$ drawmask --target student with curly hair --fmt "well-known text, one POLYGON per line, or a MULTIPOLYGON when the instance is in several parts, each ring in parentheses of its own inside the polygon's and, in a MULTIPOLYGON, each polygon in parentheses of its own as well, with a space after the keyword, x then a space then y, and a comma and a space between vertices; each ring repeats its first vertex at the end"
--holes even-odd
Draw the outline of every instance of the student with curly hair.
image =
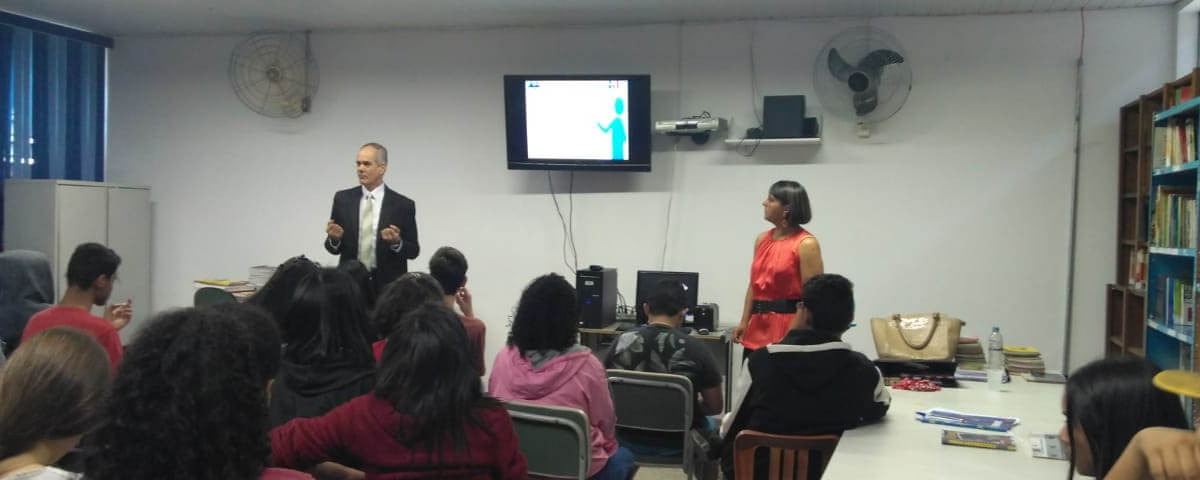
POLYGON ((110 386, 111 378, 107 353, 91 336, 73 328, 57 327, 46 330, 27 339, 0 371, 0 477, 9 480, 74 480, 81 476, 51 466, 77 445, 84 434, 92 430, 98 422, 110 386))
POLYGON ((319 416, 355 397, 371 391, 374 384, 375 364, 370 343, 373 333, 357 286, 348 274, 333 268, 325 268, 302 279, 296 287, 291 303, 284 316, 282 332, 285 345, 282 366, 272 388, 270 407, 271 426, 278 426, 294 418, 319 416))
POLYGON ((373 314, 373 319, 375 327, 380 334, 384 338, 372 344, 373 355, 378 363, 381 359, 387 342, 386 338, 399 324, 402 317, 423 304, 440 302, 443 295, 442 291, 437 282, 431 275, 420 272, 408 272, 386 286, 377 301, 377 305, 373 314))
POLYGON ((634 466, 631 452, 617 444, 615 431, 615 414, 604 368, 588 348, 577 343, 577 327, 579 316, 575 290, 563 277, 556 274, 548 274, 535 279, 523 292, 514 317, 507 347, 496 356, 489 381, 489 393, 501 399, 580 409, 587 414, 590 426, 592 460, 588 475, 594 479, 625 479, 634 466))
POLYGON ((385 348, 374 392, 358 397, 320 417, 296 419, 271 431, 271 447, 276 464, 304 469, 324 461, 358 461, 368 478, 384 480, 439 477, 462 479, 525 479, 527 474, 526 461, 520 452, 511 417, 499 402, 483 394, 477 373, 470 364, 465 331, 455 314, 443 305, 425 304, 400 319, 385 348))
POLYGON ((144 328, 127 352, 101 427, 88 440, 91 450, 85 462, 87 480, 276 480, 311 479, 305 473, 265 467, 269 456, 267 404, 268 386, 280 364, 280 338, 277 328, 265 312, 252 306, 222 305, 203 309, 179 309, 162 314, 144 328))

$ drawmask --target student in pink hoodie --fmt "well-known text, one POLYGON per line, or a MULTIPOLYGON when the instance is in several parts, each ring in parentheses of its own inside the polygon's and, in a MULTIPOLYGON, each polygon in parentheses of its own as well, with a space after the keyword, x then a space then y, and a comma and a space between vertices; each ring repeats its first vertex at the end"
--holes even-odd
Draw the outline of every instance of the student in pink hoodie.
POLYGON ((500 399, 581 409, 589 417, 592 455, 588 477, 593 480, 627 479, 633 467, 633 458, 629 450, 619 446, 616 439, 614 410, 604 368, 588 348, 577 343, 578 309, 575 290, 563 277, 556 274, 547 274, 534 280, 523 292, 514 318, 507 345, 496 357, 489 380, 489 394, 500 399))

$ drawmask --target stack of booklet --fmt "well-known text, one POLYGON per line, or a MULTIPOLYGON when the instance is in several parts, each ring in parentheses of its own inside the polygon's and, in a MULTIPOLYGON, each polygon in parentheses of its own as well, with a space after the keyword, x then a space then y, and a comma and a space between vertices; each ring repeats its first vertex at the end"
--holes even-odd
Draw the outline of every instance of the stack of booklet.
POLYGON ((949 426, 980 429, 992 431, 1007 432, 1019 423, 1019 419, 1014 417, 1005 417, 965 413, 952 410, 937 408, 933 408, 928 410, 916 412, 916 419, 921 422, 949 426))
POLYGON ((1004 346, 1005 364, 1007 370, 1013 374, 1018 374, 1031 373, 1037 375, 1045 375, 1045 365, 1038 349, 1032 347, 1004 346))

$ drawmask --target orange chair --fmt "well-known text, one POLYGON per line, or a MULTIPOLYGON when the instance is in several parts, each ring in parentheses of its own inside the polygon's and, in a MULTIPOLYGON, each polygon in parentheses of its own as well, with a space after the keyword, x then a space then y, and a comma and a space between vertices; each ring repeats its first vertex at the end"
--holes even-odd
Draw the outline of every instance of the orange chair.
POLYGON ((820 478, 840 439, 838 435, 795 436, 768 434, 752 430, 743 430, 736 437, 734 446, 735 458, 735 478, 749 480, 754 479, 755 453, 759 447, 769 447, 769 480, 806 480, 810 478, 820 478), (810 477, 810 469, 816 473, 810 477))

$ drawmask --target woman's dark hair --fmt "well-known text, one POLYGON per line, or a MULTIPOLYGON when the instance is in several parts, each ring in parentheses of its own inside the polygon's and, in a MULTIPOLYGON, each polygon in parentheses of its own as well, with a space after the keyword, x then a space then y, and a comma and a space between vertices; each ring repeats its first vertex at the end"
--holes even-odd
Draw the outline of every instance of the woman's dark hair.
POLYGON ((301 279, 318 271, 320 267, 302 255, 290 258, 279 265, 268 281, 252 296, 248 299, 247 303, 259 306, 266 310, 282 328, 282 323, 295 290, 301 279))
POLYGON ((426 303, 401 318, 395 329, 388 337, 379 365, 375 395, 391 404, 396 411, 411 418, 414 423, 397 434, 402 443, 422 445, 432 452, 441 452, 444 447, 442 440, 448 437, 457 449, 466 447, 463 433, 465 422, 484 427, 473 412, 475 408, 499 405, 497 401, 483 395, 478 373, 469 358, 466 331, 455 313, 442 304, 426 303))
POLYGON ((254 306, 231 304, 196 309, 188 308, 163 313, 144 328, 132 345, 126 349, 103 425, 88 441, 92 449, 85 462, 86 478, 98 480, 217 479, 253 480, 259 477, 270 455, 266 386, 280 368, 280 339, 277 328, 266 312, 254 306))
POLYGON ((284 353, 286 359, 296 364, 305 365, 344 362, 363 365, 374 365, 374 357, 369 343, 374 334, 368 322, 368 316, 357 286, 347 273, 332 268, 324 268, 302 279, 298 285, 283 320, 283 339, 286 346, 284 353))
POLYGON ((789 224, 796 226, 803 225, 811 221, 812 215, 809 199, 805 188, 797 182, 788 180, 781 180, 774 183, 769 190, 769 195, 775 198, 785 207, 789 224))
POLYGON ((67 438, 88 433, 97 425, 109 390, 112 377, 109 359, 104 349, 88 334, 69 327, 56 327, 32 336, 21 345, 0 371, 0 459, 8 458, 29 450, 39 441, 67 438))
POLYGON ((513 322, 507 344, 517 346, 523 356, 529 351, 548 350, 564 350, 574 345, 577 341, 579 312, 575 290, 562 276, 552 273, 537 278, 526 287, 521 296, 513 322))
POLYGON ((337 268, 346 273, 351 277, 359 288, 360 293, 362 296, 364 306, 369 310, 373 307, 376 301, 376 293, 371 275, 369 270, 363 263, 356 259, 348 259, 341 262, 337 268))
MULTIPOLYGON (((1066 417, 1068 437, 1071 445, 1078 445, 1074 433, 1074 425, 1079 424, 1087 438, 1093 461, 1093 473, 1096 478, 1103 478, 1112 467, 1133 436, 1144 427, 1160 426, 1184 429, 1189 428, 1178 396, 1159 390, 1152 385, 1152 379, 1160 370, 1146 360, 1130 357, 1113 357, 1091 362, 1077 370, 1069 377, 1066 388, 1066 417)), ((1069 479, 1075 472, 1075 456, 1071 457, 1069 479)))
POLYGON ((443 299, 443 292, 438 283, 431 275, 419 272, 408 272, 386 286, 379 298, 373 314, 374 326, 381 336, 386 337, 393 331, 403 316, 426 303, 441 303, 443 299))

